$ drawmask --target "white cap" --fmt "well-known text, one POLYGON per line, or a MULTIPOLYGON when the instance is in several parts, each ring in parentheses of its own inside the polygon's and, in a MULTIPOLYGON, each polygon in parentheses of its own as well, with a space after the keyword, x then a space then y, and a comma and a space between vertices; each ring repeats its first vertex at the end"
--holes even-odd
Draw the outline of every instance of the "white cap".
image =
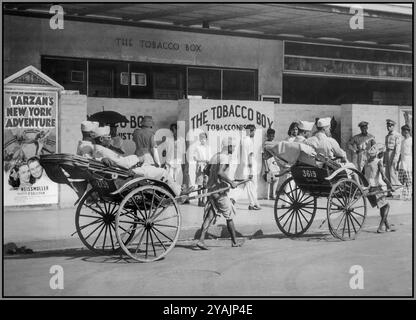
POLYGON ((99 123, 97 122, 88 121, 85 121, 81 122, 81 131, 88 132, 94 131, 95 128, 99 126, 99 123))
POLYGON ((98 127, 94 128, 93 133, 94 138, 106 136, 110 136, 110 128, 109 126, 105 126, 103 127, 98 127))
POLYGON ((313 127, 314 123, 313 122, 305 121, 300 121, 298 127, 300 129, 306 131, 311 131, 313 127))
POLYGON ((325 118, 320 118, 317 123, 317 127, 325 127, 330 126, 331 122, 331 118, 329 117, 325 118))

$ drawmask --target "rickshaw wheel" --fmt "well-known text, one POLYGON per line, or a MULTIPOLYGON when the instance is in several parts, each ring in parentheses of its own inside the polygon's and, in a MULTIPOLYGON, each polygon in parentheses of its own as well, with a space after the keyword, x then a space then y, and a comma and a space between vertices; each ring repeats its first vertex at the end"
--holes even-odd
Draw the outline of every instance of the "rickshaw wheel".
POLYGON ((328 199, 327 208, 327 218, 330 232, 335 237, 341 240, 354 240, 364 224, 367 212, 367 204, 363 189, 361 187, 357 182, 351 179, 342 179, 333 185, 328 199))
MULTIPOLYGON (((76 210, 75 224, 78 235, 83 244, 90 250, 99 254, 111 254, 120 248, 116 237, 115 216, 119 209, 118 203, 105 200, 101 198, 97 191, 92 189, 81 199, 76 210)), ((134 232, 131 232, 129 238, 133 238, 134 232)))
POLYGON ((179 236, 181 225, 181 217, 178 205, 175 199, 171 193, 165 189, 158 186, 142 186, 133 190, 125 196, 116 215, 115 221, 117 238, 120 245, 124 252, 133 259, 142 262, 151 262, 161 259, 165 256, 174 248, 179 236), (126 243, 122 241, 129 235, 125 232, 129 230, 133 230, 137 233, 126 243), (137 216, 132 216, 122 212, 127 212, 132 209, 137 210, 137 216))
POLYGON ((315 216, 317 208, 317 198, 304 192, 295 183, 293 177, 289 177, 282 185, 276 194, 274 210, 275 219, 279 230, 287 236, 292 237, 299 236, 306 232, 311 225, 315 216))

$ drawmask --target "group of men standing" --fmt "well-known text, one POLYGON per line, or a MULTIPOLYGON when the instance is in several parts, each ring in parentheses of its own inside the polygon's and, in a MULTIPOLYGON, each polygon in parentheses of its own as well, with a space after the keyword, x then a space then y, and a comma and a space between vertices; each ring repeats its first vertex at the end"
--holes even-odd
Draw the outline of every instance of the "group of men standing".
MULTIPOLYGON (((398 133, 395 129, 396 122, 390 119, 386 119, 386 127, 388 132, 385 137, 383 163, 385 169, 386 177, 392 186, 399 186, 404 183, 406 190, 407 180, 409 179, 399 179, 399 172, 401 171, 409 173, 412 172, 411 148, 412 142, 410 134, 411 129, 407 124, 401 127, 402 134, 398 133), (404 168, 406 170, 400 170, 404 168)), ((376 140, 374 136, 368 132, 368 122, 363 121, 358 124, 361 132, 351 138, 347 145, 349 150, 351 150, 353 154, 352 160, 358 170, 362 172, 368 159, 368 152, 372 146, 376 144, 376 140)), ((411 178, 410 175, 405 173, 405 178, 411 178)))

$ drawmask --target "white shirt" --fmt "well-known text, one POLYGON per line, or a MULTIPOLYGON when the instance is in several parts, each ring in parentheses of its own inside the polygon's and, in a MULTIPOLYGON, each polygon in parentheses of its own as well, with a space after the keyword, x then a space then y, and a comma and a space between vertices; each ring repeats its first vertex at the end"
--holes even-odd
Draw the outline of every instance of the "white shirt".
POLYGON ((199 144, 195 146, 192 155, 193 153, 193 158, 194 158, 198 161, 209 161, 211 157, 211 154, 209 146, 207 145, 208 144, 204 145, 199 144))
POLYGON ((236 170, 235 175, 235 179, 242 180, 248 178, 248 175, 253 175, 256 170, 256 163, 254 155, 254 146, 253 139, 248 136, 244 136, 241 141, 241 145, 239 163, 236 170), (251 156, 252 162, 252 168, 248 168, 249 162, 249 156, 251 156))
POLYGON ((185 154, 186 148, 185 141, 182 137, 178 137, 176 141, 172 137, 168 137, 166 140, 166 163, 170 165, 172 167, 177 167, 181 165, 181 164, 185 164, 185 154))
POLYGON ((412 171, 412 137, 408 137, 408 138, 402 140, 401 144, 400 157, 401 155, 399 169, 401 169, 407 171, 412 171))
POLYGON ((315 150, 318 155, 320 153, 329 158, 340 157, 346 157, 345 151, 341 149, 338 143, 334 138, 328 137, 325 133, 321 132, 317 132, 313 137, 306 139, 305 144, 312 146, 315 150))

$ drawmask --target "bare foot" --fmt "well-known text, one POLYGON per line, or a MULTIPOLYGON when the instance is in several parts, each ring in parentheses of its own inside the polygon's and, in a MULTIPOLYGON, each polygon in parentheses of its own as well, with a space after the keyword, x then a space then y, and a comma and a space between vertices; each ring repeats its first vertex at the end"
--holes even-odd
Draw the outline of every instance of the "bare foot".
POLYGON ((237 241, 236 243, 232 243, 232 247, 239 247, 243 246, 244 242, 244 240, 240 240, 242 241, 237 241))
POLYGON ((205 244, 204 242, 200 241, 199 240, 196 244, 196 246, 202 250, 209 250, 209 249, 205 244))

